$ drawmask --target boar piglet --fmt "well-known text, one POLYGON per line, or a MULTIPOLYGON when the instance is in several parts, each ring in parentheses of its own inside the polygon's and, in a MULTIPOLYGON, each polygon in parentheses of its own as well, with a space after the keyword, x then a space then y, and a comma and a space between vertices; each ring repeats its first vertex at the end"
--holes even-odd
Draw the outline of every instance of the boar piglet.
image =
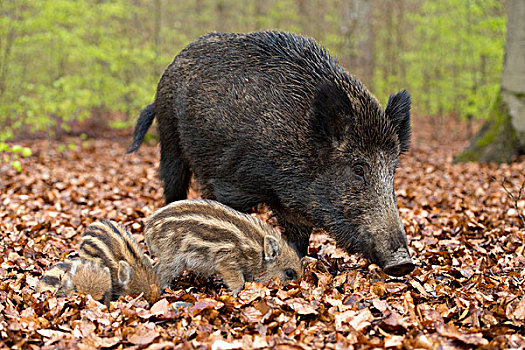
POLYGON ((160 291, 157 277, 154 271, 150 260, 145 254, 131 234, 121 225, 115 222, 107 220, 94 223, 87 227, 82 237, 79 254, 82 259, 95 261, 102 266, 106 266, 110 270, 112 283, 112 300, 118 299, 119 296, 130 294, 138 294, 142 293, 149 301, 154 302, 159 298, 160 291))
POLYGON ((186 268, 204 276, 219 275, 227 286, 236 294, 243 288, 246 281, 260 281, 279 277, 284 284, 296 279, 301 275, 301 264, 298 255, 281 237, 280 232, 265 222, 249 215, 241 213, 217 202, 206 200, 185 200, 174 202, 160 209, 147 218, 145 232, 146 242, 151 252, 159 257, 159 261, 155 268, 162 287, 166 286, 186 268))
POLYGON ((108 305, 110 301, 112 293, 111 275, 109 269, 100 265, 93 261, 88 261, 80 259, 67 259, 54 265, 47 270, 39 281, 36 288, 36 292, 41 293, 47 291, 54 292, 56 296, 61 297, 69 296, 77 292, 91 295, 93 299, 108 305))

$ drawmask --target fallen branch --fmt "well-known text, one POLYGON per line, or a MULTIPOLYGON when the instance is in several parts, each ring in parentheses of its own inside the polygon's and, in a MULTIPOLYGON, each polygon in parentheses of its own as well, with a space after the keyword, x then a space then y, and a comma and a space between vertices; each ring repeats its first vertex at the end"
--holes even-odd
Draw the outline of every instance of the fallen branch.
MULTIPOLYGON (((508 196, 513 202, 514 207, 516 210, 520 219, 521 219, 524 229, 525 227, 525 219, 520 211, 519 206, 518 208, 518 203, 521 199, 523 194, 524 194, 525 184, 525 180, 523 181, 519 190, 517 198, 513 193, 511 193, 504 184, 508 181, 504 177, 502 181, 501 180, 501 185, 508 196)), ((497 181, 496 178, 492 176, 493 181, 497 181)))

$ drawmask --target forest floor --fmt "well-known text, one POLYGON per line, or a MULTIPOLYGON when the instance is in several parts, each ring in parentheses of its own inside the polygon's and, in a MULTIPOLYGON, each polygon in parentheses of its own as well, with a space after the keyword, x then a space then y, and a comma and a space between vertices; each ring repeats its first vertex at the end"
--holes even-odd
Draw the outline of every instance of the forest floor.
MULTIPOLYGON (((0 347, 17 349, 104 348, 168 349, 173 348, 225 349, 252 348, 307 349, 312 348, 525 348, 525 229, 513 202, 503 185, 516 197, 525 178, 525 159, 511 165, 477 164, 452 164, 452 156, 468 144, 462 132, 455 132, 457 125, 448 126, 436 137, 436 127, 429 122, 423 123, 416 119, 412 150, 402 158, 395 182, 400 214, 406 228, 411 254, 418 267, 412 274, 399 278, 389 277, 358 255, 347 255, 325 234, 312 235, 310 254, 302 280, 283 288, 277 281, 250 284, 236 297, 212 281, 203 280, 187 274, 161 295, 160 301, 152 305, 139 296, 127 296, 111 303, 109 310, 84 294, 62 299, 33 292, 39 277, 53 263, 76 254, 81 233, 92 222, 105 218, 123 223, 143 245, 144 218, 163 205, 161 184, 157 175, 159 153, 157 145, 144 146, 134 155, 124 155, 130 138, 69 139, 62 143, 35 140, 18 143, 32 148, 33 156, 21 160, 22 173, 0 162, 0 347)), ((525 201, 522 197, 516 204, 523 213, 525 201)), ((269 219, 268 212, 260 211, 262 219, 269 219)), ((191 197, 199 196, 192 190, 191 197)))

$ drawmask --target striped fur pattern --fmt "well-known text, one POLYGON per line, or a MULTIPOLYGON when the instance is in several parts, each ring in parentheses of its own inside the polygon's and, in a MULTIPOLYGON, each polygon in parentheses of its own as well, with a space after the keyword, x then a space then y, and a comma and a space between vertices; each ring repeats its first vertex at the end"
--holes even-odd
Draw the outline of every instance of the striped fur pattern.
POLYGON ((180 274, 186 268, 204 276, 219 275, 232 291, 236 294, 243 288, 245 281, 259 281, 279 277, 285 284, 298 278, 301 274, 300 260, 296 253, 282 238, 280 232, 263 221, 251 216, 237 211, 218 202, 209 200, 182 200, 170 204, 153 213, 146 221, 145 235, 147 244, 151 253, 158 256, 159 261, 155 268, 162 287, 168 286, 172 279, 180 274))
POLYGON ((103 266, 108 267, 111 273, 112 285, 112 299, 116 299, 120 296, 130 294, 138 294, 143 293, 146 298, 153 302, 158 299, 160 293, 158 280, 154 271, 150 260, 145 254, 131 234, 121 225, 115 222, 106 220, 94 223, 87 227, 82 237, 79 254, 82 259, 90 260, 94 261, 103 266))
POLYGON ((88 261, 80 259, 67 259, 54 265, 46 271, 38 283, 36 288, 36 292, 41 293, 46 291, 50 291, 61 297, 69 296, 76 292, 80 292, 85 294, 89 294, 96 300, 108 304, 111 298, 112 291, 111 276, 110 271, 107 267, 103 267, 92 261, 88 261))

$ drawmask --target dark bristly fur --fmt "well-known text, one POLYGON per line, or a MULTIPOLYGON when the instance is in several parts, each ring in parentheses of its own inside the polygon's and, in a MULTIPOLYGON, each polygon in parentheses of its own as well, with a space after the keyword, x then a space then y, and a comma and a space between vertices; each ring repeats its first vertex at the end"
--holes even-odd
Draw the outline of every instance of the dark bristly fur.
POLYGON ((409 149, 410 135, 410 96, 405 90, 391 96, 385 111, 361 82, 349 74, 326 49, 310 38, 274 30, 244 34, 209 34, 188 45, 166 69, 159 83, 155 100, 139 118, 130 151, 137 149, 153 118, 157 120, 161 150, 160 170, 166 203, 186 198, 191 172, 199 185, 204 198, 216 200, 238 210, 247 211, 259 203, 267 203, 277 216, 286 236, 302 256, 307 253, 309 237, 314 227, 322 228, 335 237, 338 244, 349 252, 359 252, 383 268, 388 274, 399 276, 409 273, 414 268, 408 250, 404 228, 399 217, 394 190, 394 177, 399 155, 409 149))
POLYGON ((36 292, 41 293, 47 291, 51 291, 60 297, 69 296, 76 292, 80 292, 85 294, 89 294, 96 300, 108 305, 112 295, 111 275, 109 269, 94 262, 78 259, 73 259, 69 260, 65 260, 54 265, 45 272, 36 287, 36 292))
POLYGON ((280 233, 265 222, 246 214, 241 213, 215 201, 195 200, 176 201, 155 212, 147 219, 145 231, 146 242, 151 252, 158 256, 159 261, 155 268, 162 287, 169 285, 170 281, 185 269, 190 269, 197 273, 207 276, 214 274, 221 276, 230 289, 237 293, 243 288, 245 281, 258 281, 279 277, 285 284, 301 275, 300 259, 294 251, 281 237, 280 233))
POLYGON ((156 301, 159 296, 159 284, 150 261, 131 234, 121 225, 115 222, 107 220, 94 223, 87 227, 82 237, 79 254, 82 259, 94 261, 103 266, 108 267, 111 273, 113 300, 122 295, 144 293, 145 297, 151 301, 156 301))
POLYGON ((135 152, 140 146, 149 128, 153 122, 155 114, 154 104, 150 104, 143 109, 140 114, 139 119, 135 128, 133 137, 134 141, 128 150, 127 153, 135 152))

